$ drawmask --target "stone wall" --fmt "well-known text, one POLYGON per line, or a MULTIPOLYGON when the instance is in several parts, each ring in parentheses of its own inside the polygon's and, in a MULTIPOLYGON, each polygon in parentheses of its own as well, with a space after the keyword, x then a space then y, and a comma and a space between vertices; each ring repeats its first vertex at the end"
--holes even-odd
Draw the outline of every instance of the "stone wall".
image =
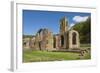
POLYGON ((79 33, 77 31, 70 29, 72 30, 68 30, 68 21, 65 17, 61 19, 60 24, 60 33, 55 35, 49 30, 45 28, 44 29, 40 29, 36 34, 36 35, 31 38, 23 38, 23 42, 24 48, 32 48, 34 50, 43 50, 41 51, 46 50, 48 51, 53 50, 66 49, 70 49, 79 48, 80 46, 79 33))
POLYGON ((80 42, 79 37, 79 33, 77 31, 73 30, 72 30, 70 31, 69 32, 69 36, 68 34, 69 38, 69 48, 73 49, 74 48, 79 48, 80 47, 80 43, 79 40, 80 42), (74 33, 75 35, 76 36, 73 35, 74 33), (74 39, 76 40, 73 40, 74 39), (73 43, 74 42, 76 43, 73 43))
POLYGON ((30 49, 30 38, 26 37, 28 38, 24 38, 23 41, 23 45, 24 49, 30 49))

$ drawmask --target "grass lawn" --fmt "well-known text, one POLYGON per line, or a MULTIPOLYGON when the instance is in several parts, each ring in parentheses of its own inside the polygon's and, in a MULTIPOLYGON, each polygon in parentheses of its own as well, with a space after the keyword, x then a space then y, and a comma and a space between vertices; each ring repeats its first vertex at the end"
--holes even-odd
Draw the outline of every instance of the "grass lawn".
POLYGON ((82 59, 79 55, 79 53, 63 52, 54 52, 40 51, 36 51, 28 50, 24 50, 23 53, 23 62, 34 62, 47 61, 56 61, 69 60, 77 60, 86 59, 90 59, 90 53, 88 53, 83 56, 82 55, 82 59))

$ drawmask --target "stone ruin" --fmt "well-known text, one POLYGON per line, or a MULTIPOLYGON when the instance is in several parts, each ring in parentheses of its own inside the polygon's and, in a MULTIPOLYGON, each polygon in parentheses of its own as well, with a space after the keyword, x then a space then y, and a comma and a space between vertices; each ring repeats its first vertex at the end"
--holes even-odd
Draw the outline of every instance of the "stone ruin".
POLYGON ((60 30, 58 34, 54 34, 49 30, 45 28, 44 29, 40 29, 35 36, 29 37, 24 37, 23 40, 23 48, 25 49, 40 50, 48 50, 46 51, 60 50, 65 49, 66 50, 80 48, 80 45, 79 34, 76 30, 70 29, 69 30, 68 23, 68 19, 67 21, 66 17, 65 17, 61 19, 60 22, 60 30))

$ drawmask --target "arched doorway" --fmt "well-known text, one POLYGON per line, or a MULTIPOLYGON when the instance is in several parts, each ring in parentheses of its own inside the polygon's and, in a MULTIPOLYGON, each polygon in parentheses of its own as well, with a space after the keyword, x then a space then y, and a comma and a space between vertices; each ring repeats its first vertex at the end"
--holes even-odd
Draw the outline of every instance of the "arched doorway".
POLYGON ((77 34, 74 32, 72 34, 72 43, 73 45, 77 44, 76 39, 77 34))

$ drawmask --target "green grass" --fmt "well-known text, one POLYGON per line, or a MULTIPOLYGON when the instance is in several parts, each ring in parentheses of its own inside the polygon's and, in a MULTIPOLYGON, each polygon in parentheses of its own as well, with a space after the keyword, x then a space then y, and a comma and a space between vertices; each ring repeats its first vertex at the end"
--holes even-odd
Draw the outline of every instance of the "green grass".
POLYGON ((47 61, 56 61, 69 60, 77 60, 86 59, 90 59, 90 53, 86 54, 81 58, 80 59, 79 53, 63 52, 54 52, 40 51, 36 51, 28 50, 24 50, 23 53, 23 62, 34 62, 47 61))

